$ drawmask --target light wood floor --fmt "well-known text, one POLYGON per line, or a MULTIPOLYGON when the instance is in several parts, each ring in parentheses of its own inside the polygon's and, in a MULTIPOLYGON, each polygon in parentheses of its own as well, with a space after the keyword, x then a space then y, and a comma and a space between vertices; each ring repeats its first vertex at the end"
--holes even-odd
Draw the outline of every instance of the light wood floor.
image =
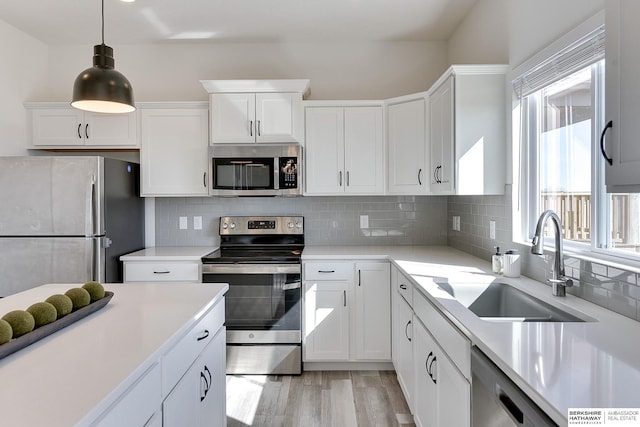
POLYGON ((227 376, 227 427, 263 426, 274 427, 278 426, 295 427, 404 427, 415 426, 400 388, 394 371, 308 371, 299 376, 279 376, 231 375, 227 376))

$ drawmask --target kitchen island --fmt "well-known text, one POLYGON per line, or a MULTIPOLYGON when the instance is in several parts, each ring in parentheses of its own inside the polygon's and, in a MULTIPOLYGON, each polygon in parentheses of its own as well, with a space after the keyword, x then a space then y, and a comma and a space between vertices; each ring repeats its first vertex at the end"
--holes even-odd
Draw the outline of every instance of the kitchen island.
POLYGON ((389 260, 412 283, 414 290, 424 297, 454 326, 487 356, 550 417, 559 425, 567 425, 568 409, 573 408, 640 408, 640 398, 636 390, 640 377, 640 360, 637 356, 637 347, 640 340, 640 323, 569 294, 565 297, 553 297, 549 286, 526 277, 508 278, 493 274, 489 262, 449 247, 435 246, 312 246, 306 245, 302 257, 303 261, 342 260, 389 260), (468 284, 484 287, 495 281, 509 284, 549 304, 586 320, 582 322, 510 322, 485 320, 475 315, 448 291, 468 284))
MULTIPOLYGON (((224 379, 224 294, 229 287, 225 284, 106 284, 105 289, 115 294, 105 307, 83 319, 23 349, 0 360, 0 417, 2 425, 25 426, 153 425, 171 425, 165 421, 181 417, 185 411, 196 417, 198 412, 187 406, 200 399, 210 408, 209 416, 223 419, 225 412, 224 379), (182 404, 183 392, 199 391, 200 371, 189 374, 201 359, 209 377, 205 401, 198 395, 182 404), (193 377, 197 384, 180 385, 193 377)), ((79 284, 50 284, 25 291, 0 300, 1 316, 12 310, 23 309, 54 294, 61 293, 79 284)))

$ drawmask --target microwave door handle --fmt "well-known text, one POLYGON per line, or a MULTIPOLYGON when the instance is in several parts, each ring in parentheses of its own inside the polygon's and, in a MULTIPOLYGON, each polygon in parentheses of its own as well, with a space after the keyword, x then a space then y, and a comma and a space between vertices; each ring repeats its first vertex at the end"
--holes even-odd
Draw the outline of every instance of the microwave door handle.
POLYGON ((281 187, 279 187, 280 182, 279 178, 281 173, 285 173, 281 171, 280 170, 280 159, 277 157, 274 158, 273 169, 273 187, 276 191, 277 190, 281 187))

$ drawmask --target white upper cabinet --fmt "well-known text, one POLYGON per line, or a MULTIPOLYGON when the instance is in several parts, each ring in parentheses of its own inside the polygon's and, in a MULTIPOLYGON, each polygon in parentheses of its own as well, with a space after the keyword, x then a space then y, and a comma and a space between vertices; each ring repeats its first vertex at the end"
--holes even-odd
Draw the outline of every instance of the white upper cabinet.
POLYGON ((139 147, 137 136, 137 112, 122 114, 106 114, 87 112, 71 107, 65 103, 26 103, 30 122, 30 144, 28 148, 43 149, 119 149, 135 148, 139 147))
POLYGON ((359 106, 343 106, 321 102, 314 102, 305 106, 306 174, 306 188, 305 195, 376 194, 384 194, 384 156, 382 107, 379 103, 359 106))
POLYGON ((458 194, 462 195, 503 194, 505 181, 506 119, 506 90, 505 75, 507 67, 503 65, 457 65, 451 67, 433 86, 429 91, 429 119, 430 171, 431 193, 436 194, 458 194))
POLYGON ((640 27, 637 23, 637 18, 640 14, 640 3, 636 0, 607 0, 605 4, 606 50, 605 80, 606 112, 605 124, 612 123, 610 128, 603 128, 606 132, 602 149, 611 160, 611 164, 606 164, 606 186, 608 192, 640 192, 640 144, 638 140, 640 133, 640 101, 640 82, 637 78, 640 74, 640 52, 637 47, 640 36, 640 27))
POLYGON ((393 99, 385 101, 387 114, 388 158, 388 194, 423 195, 429 191, 426 149, 426 119, 427 97, 426 92, 393 99))
POLYGON ((210 94, 211 136, 211 144, 276 143, 303 143, 303 123, 302 100, 309 87, 309 80, 279 80, 267 81, 233 80, 208 80, 201 83, 210 94))
POLYGON ((165 107, 141 108, 141 149, 140 149, 142 196, 208 196, 208 110, 206 105, 186 105, 180 107, 169 103, 165 107))

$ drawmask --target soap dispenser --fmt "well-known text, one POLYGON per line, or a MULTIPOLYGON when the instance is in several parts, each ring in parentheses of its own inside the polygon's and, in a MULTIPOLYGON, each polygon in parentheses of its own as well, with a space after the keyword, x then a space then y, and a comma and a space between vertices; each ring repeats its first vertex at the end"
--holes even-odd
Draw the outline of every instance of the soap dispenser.
POLYGON ((492 257, 492 272, 498 274, 502 273, 503 263, 503 258, 501 254, 500 253, 500 248, 497 246, 493 248, 497 249, 496 250, 496 252, 492 257))

